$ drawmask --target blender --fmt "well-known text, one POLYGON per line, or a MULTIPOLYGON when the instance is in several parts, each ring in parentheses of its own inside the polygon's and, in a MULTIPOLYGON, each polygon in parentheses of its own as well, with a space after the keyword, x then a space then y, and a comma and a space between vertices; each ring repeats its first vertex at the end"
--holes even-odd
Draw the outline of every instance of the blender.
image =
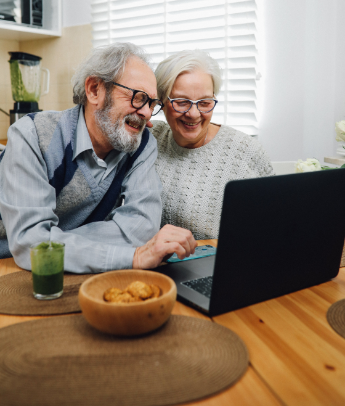
POLYGON ((49 89, 49 70, 40 66, 41 57, 22 52, 8 52, 11 56, 9 61, 10 65, 11 84, 13 101, 15 101, 13 110, 10 110, 10 124, 12 124, 19 119, 29 113, 41 111, 38 107, 38 103, 40 96, 48 93, 49 89), (41 92, 41 75, 43 71, 45 78, 45 87, 43 92, 41 92))

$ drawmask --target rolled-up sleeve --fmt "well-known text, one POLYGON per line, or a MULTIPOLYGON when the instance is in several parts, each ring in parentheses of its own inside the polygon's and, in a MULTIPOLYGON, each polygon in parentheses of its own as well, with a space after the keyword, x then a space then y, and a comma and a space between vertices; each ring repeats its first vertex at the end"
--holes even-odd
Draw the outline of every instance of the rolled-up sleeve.
POLYGON ((0 166, 0 211, 6 230, 10 250, 16 262, 20 267, 30 270, 30 246, 39 241, 53 240, 65 243, 65 270, 76 273, 95 273, 118 269, 127 269, 132 267, 133 257, 136 247, 144 244, 158 232, 161 218, 161 186, 159 178, 154 168, 154 164, 157 154, 156 141, 151 134, 148 143, 125 178, 122 187, 122 194, 125 198, 124 205, 116 209, 110 221, 95 222, 65 232, 59 228, 59 218, 55 215, 56 203, 55 189, 49 184, 46 165, 40 150, 35 128, 30 118, 25 118, 20 120, 9 129, 7 146, 0 166))

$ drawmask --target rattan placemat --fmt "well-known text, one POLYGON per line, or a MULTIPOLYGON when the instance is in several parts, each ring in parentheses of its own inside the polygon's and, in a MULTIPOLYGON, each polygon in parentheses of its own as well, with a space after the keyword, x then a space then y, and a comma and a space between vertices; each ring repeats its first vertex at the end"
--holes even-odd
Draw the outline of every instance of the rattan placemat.
POLYGON ((333 329, 340 335, 345 338, 345 299, 338 301, 331 305, 327 312, 327 318, 328 322, 333 329))
POLYGON ((78 293, 81 283, 93 275, 64 274, 64 293, 60 298, 53 300, 47 300, 43 301, 33 298, 33 288, 31 271, 20 271, 6 275, 0 277, 0 313, 4 314, 19 315, 44 315, 63 314, 77 312, 81 311, 78 301, 78 293))
POLYGON ((249 361, 248 352, 244 343, 235 333, 224 327, 210 321, 190 317, 173 315, 164 326, 155 332, 148 335, 134 338, 119 338, 101 333, 88 325, 82 315, 74 315, 48 318, 21 323, 0 329, 0 390, 2 406, 69 406, 73 405, 92 406, 146 406, 169 405, 185 402, 209 396, 235 383, 245 373, 249 361))

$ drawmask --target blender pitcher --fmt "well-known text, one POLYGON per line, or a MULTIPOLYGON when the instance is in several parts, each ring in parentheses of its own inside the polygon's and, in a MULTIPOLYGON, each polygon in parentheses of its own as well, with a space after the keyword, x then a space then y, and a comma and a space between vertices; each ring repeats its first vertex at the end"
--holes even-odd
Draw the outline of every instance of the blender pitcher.
POLYGON ((13 110, 10 110, 10 123, 12 124, 23 116, 31 112, 41 111, 38 107, 38 102, 41 95, 46 95, 49 91, 49 79, 50 77, 49 70, 40 66, 41 57, 22 52, 8 52, 11 56, 9 61, 11 78, 12 95, 15 102, 13 110), (41 73, 44 72, 44 89, 41 93, 41 73))

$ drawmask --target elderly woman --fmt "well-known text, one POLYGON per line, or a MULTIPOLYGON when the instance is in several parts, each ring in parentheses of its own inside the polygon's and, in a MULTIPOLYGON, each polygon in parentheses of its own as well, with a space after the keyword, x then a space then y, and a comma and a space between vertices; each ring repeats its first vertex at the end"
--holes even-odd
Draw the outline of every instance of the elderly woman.
POLYGON ((221 76, 220 69, 216 61, 203 51, 182 51, 167 58, 159 64, 155 72, 157 81, 158 96, 164 103, 163 109, 167 122, 159 121, 152 121, 153 126, 151 130, 158 142, 158 158, 156 162, 156 168, 163 185, 162 199, 163 203, 162 225, 171 224, 191 230, 196 239, 218 238, 219 225, 224 189, 227 182, 231 180, 273 175, 273 170, 268 157, 261 145, 251 137, 228 126, 211 123, 212 114, 217 102, 216 97, 221 85, 221 76))

